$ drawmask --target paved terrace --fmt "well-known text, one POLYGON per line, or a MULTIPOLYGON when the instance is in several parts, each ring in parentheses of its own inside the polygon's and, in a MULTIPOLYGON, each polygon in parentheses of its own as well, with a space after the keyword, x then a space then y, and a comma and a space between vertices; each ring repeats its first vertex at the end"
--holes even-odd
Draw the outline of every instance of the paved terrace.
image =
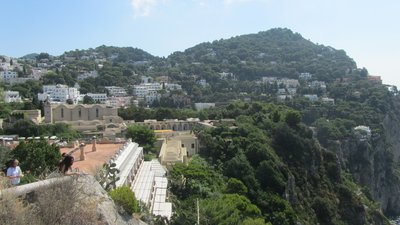
MULTIPOLYGON (((95 152, 92 151, 92 144, 86 144, 84 147, 84 151, 87 158, 83 161, 80 160, 80 153, 79 149, 72 154, 75 160, 73 168, 79 168, 79 170, 94 176, 98 169, 102 167, 103 164, 108 162, 123 145, 122 143, 120 144, 96 144, 97 151, 95 152)), ((76 148, 60 148, 61 153, 67 153, 74 150, 76 148)))

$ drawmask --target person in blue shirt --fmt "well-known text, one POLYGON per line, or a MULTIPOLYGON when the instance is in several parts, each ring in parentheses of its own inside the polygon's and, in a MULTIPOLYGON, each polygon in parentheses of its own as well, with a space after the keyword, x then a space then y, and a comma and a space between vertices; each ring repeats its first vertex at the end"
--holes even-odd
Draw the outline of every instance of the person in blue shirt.
POLYGON ((20 183, 20 178, 24 177, 23 176, 23 174, 19 166, 19 161, 15 159, 12 163, 10 167, 7 170, 7 174, 6 174, 10 181, 10 184, 13 185, 19 185, 20 183))

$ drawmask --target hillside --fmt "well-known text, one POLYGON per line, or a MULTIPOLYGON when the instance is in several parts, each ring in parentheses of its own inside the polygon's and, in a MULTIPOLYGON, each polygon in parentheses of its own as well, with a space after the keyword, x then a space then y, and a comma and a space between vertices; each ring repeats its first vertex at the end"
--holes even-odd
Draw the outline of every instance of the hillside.
POLYGON ((104 58, 111 59, 116 62, 127 62, 144 61, 148 61, 153 59, 156 57, 141 49, 130 47, 119 47, 107 46, 103 45, 98 47, 94 49, 80 50, 68 51, 64 53, 64 54, 60 56, 61 58, 70 57, 74 57, 80 60, 84 56, 89 57, 86 59, 91 59, 104 58))
POLYGON ((356 63, 342 50, 337 50, 333 48, 315 44, 310 41, 305 39, 299 33, 294 33, 288 29, 277 28, 255 34, 243 35, 224 40, 223 39, 209 43, 204 43, 197 45, 182 52, 175 52, 167 58, 173 64, 184 65, 194 63, 202 63, 206 67, 210 67, 218 72, 225 71, 231 72, 237 75, 241 80, 251 80, 265 76, 289 77, 296 78, 299 73, 304 72, 308 72, 316 75, 318 79, 327 81, 342 77, 346 75, 348 71, 356 68, 356 63))
POLYGON ((372 198, 368 188, 364 188, 356 184, 346 168, 337 157, 337 154, 324 148, 314 139, 312 130, 300 122, 301 118, 300 113, 285 107, 269 104, 235 102, 216 111, 209 111, 211 118, 221 112, 224 118, 236 118, 235 126, 221 125, 213 129, 199 127, 196 131, 202 143, 200 154, 201 158, 194 158, 188 166, 182 165, 174 166, 171 173, 172 185, 171 191, 177 196, 177 214, 174 218, 173 224, 193 224, 196 218, 191 207, 194 203, 195 197, 200 199, 201 223, 206 224, 266 224, 262 221, 277 225, 301 224, 306 225, 321 224, 338 225, 389 224, 379 206, 372 198), (255 223, 256 219, 262 222, 255 223))

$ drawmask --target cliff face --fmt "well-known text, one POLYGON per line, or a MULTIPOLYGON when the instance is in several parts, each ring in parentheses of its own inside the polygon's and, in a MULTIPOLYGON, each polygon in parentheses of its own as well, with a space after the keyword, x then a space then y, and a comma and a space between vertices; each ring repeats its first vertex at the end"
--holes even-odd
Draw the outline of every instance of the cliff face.
POLYGON ((107 193, 93 177, 89 175, 85 175, 78 178, 70 176, 52 178, 28 184, 6 189, 0 191, 0 202, 3 207, 0 207, 0 214, 6 210, 12 212, 19 212, 14 214, 8 215, 8 220, 13 222, 4 223, 5 220, 0 220, 0 224, 31 224, 35 225, 50 224, 59 224, 68 225, 83 224, 112 225, 116 224, 121 225, 144 225, 147 224, 129 215, 121 214, 118 207, 114 203, 107 193), (20 197, 21 201, 16 201, 16 197, 20 197), (21 204, 10 204, 16 202, 21 204), (8 203, 9 207, 5 207, 8 203))
POLYGON ((355 137, 330 143, 329 149, 335 152, 338 156, 344 168, 351 172, 356 182, 363 186, 368 187, 371 192, 372 198, 380 203, 382 209, 387 216, 396 216, 400 215, 400 175, 399 171, 400 167, 400 115, 399 111, 400 102, 398 98, 393 105, 392 111, 388 112, 385 118, 382 122, 382 134, 378 137, 374 136, 369 140, 360 140, 355 137))
POLYGON ((76 181, 82 185, 80 185, 81 189, 82 197, 90 200, 96 203, 97 207, 97 213, 100 224, 109 225, 119 224, 122 225, 146 225, 146 223, 127 215, 122 215, 118 213, 118 210, 112 199, 109 197, 107 193, 100 185, 92 176, 82 176, 76 181))

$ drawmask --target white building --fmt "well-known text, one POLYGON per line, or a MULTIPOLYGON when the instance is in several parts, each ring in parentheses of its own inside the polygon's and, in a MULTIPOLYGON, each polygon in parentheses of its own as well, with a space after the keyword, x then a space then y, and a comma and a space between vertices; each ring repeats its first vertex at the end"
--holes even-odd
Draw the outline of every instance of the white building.
POLYGON ((48 71, 49 70, 45 69, 32 68, 31 71, 32 69, 32 74, 27 77, 30 77, 32 79, 39 80, 42 76, 43 75, 47 73, 48 71))
POLYGON ((0 68, 4 70, 8 70, 10 67, 10 63, 8 62, 0 62, 0 68))
POLYGON ((107 94, 105 93, 88 93, 84 95, 81 95, 81 100, 83 100, 84 96, 88 96, 92 98, 96 103, 104 103, 106 102, 108 98, 107 99, 107 94))
POLYGON ((262 82, 264 83, 268 83, 272 84, 278 81, 278 78, 276 77, 262 77, 262 82))
POLYGON ((141 82, 142 84, 151 83, 153 82, 153 78, 148 76, 141 76, 141 82))
POLYGON ((160 99, 161 95, 162 94, 158 93, 158 90, 148 90, 148 92, 147 94, 144 98, 144 99, 147 104, 150 104, 159 99, 160 99))
POLYGON ((164 83, 164 85, 165 89, 170 90, 182 90, 182 86, 178 84, 170 83, 164 83))
POLYGON ((18 91, 8 91, 4 92, 4 101, 7 103, 16 102, 20 102, 22 101, 18 91))
POLYGON ((318 101, 318 96, 314 94, 307 94, 303 96, 309 100, 309 101, 313 102, 318 101))
POLYGON ((323 102, 331 104, 335 104, 335 100, 332 98, 325 97, 321 99, 322 101, 323 102))
POLYGON ((168 199, 168 180, 166 176, 166 171, 162 165, 155 158, 151 161, 143 162, 138 172, 132 185, 132 189, 135 194, 135 197, 143 204, 149 207, 149 208, 154 215, 158 215, 166 217, 170 219, 172 215, 172 203, 167 201, 168 199))
POLYGON ((277 97, 277 101, 282 102, 288 99, 292 99, 292 95, 289 95, 285 94, 283 95, 278 95, 277 97))
POLYGON ((46 68, 50 66, 48 64, 44 62, 39 62, 41 63, 37 63, 37 67, 40 68, 46 68))
POLYGON ((289 94, 294 95, 297 93, 297 89, 295 88, 288 88, 287 91, 289 94))
POLYGON ((115 163, 118 170, 119 168, 119 175, 120 179, 116 182, 116 186, 119 187, 126 185, 130 187, 135 194, 136 199, 142 204, 146 205, 154 215, 158 215, 166 217, 170 219, 172 215, 172 203, 168 201, 168 180, 166 175, 166 169, 161 165, 157 159, 153 159, 152 161, 144 161, 144 157, 143 148, 129 139, 113 157, 110 161, 115 163))
POLYGON ((361 140, 365 140, 370 138, 372 133, 370 127, 362 125, 358 126, 354 128, 355 133, 359 138, 361 140))
POLYGON ((215 107, 215 103, 195 103, 195 109, 198 111, 205 110, 203 109, 208 109, 214 107, 215 107))
POLYGON ((92 71, 83 73, 78 75, 77 79, 81 81, 82 80, 84 80, 90 77, 95 78, 98 76, 98 72, 95 70, 92 71))
POLYGON ((18 73, 13 71, 5 70, 7 71, 1 71, 0 74, 0 78, 6 82, 8 82, 13 79, 18 78, 18 73))
POLYGON ((325 90, 326 88, 326 83, 323 81, 312 81, 309 86, 312 88, 319 88, 325 90))
POLYGON ((196 82, 196 83, 203 87, 204 88, 208 86, 208 84, 206 80, 205 79, 201 79, 196 82))
POLYGON ((160 98, 162 96, 157 92, 162 89, 162 85, 159 83, 145 83, 147 84, 134 85, 133 92, 133 93, 138 99, 139 100, 144 100, 147 104, 151 104, 154 101, 160 98))
POLYGON ((262 82, 265 83, 274 84, 275 82, 279 85, 282 85, 286 87, 287 88, 297 88, 300 84, 298 80, 296 79, 281 78, 273 77, 262 77, 262 82))
POLYGON ((144 98, 148 93, 148 88, 144 87, 146 86, 139 85, 135 85, 133 90, 133 94, 137 97, 140 98, 144 98))
POLYGON ((283 84, 286 88, 297 88, 300 84, 298 80, 297 79, 293 79, 284 78, 277 80, 278 85, 279 85, 283 84))
POLYGON ((38 100, 40 101, 44 101, 48 100, 51 102, 58 102, 65 103, 68 99, 72 100, 74 104, 77 104, 80 98, 80 94, 77 88, 68 87, 67 85, 62 85, 58 84, 56 85, 44 85, 43 88, 43 93, 39 93, 38 96, 38 100))
POLYGON ((221 79, 225 79, 223 80, 229 79, 236 80, 236 78, 233 73, 221 72, 222 73, 218 73, 221 79))
POLYGON ((142 84, 144 86, 149 90, 160 90, 162 89, 162 85, 160 83, 156 82, 152 83, 142 84))
POLYGON ((283 95, 287 93, 285 88, 279 88, 277 92, 278 95, 283 95))
POLYGON ((311 74, 307 72, 305 73, 300 73, 299 78, 300 79, 304 80, 308 80, 312 79, 312 74, 311 74))
POLYGON ((123 97, 116 97, 112 96, 114 97, 109 97, 106 102, 106 105, 112 107, 119 108, 128 106, 133 105, 138 106, 138 102, 137 100, 133 100, 131 96, 123 97))
POLYGON ((108 90, 109 94, 109 96, 126 96, 127 94, 126 90, 124 88, 116 86, 106 86, 105 89, 108 90))

